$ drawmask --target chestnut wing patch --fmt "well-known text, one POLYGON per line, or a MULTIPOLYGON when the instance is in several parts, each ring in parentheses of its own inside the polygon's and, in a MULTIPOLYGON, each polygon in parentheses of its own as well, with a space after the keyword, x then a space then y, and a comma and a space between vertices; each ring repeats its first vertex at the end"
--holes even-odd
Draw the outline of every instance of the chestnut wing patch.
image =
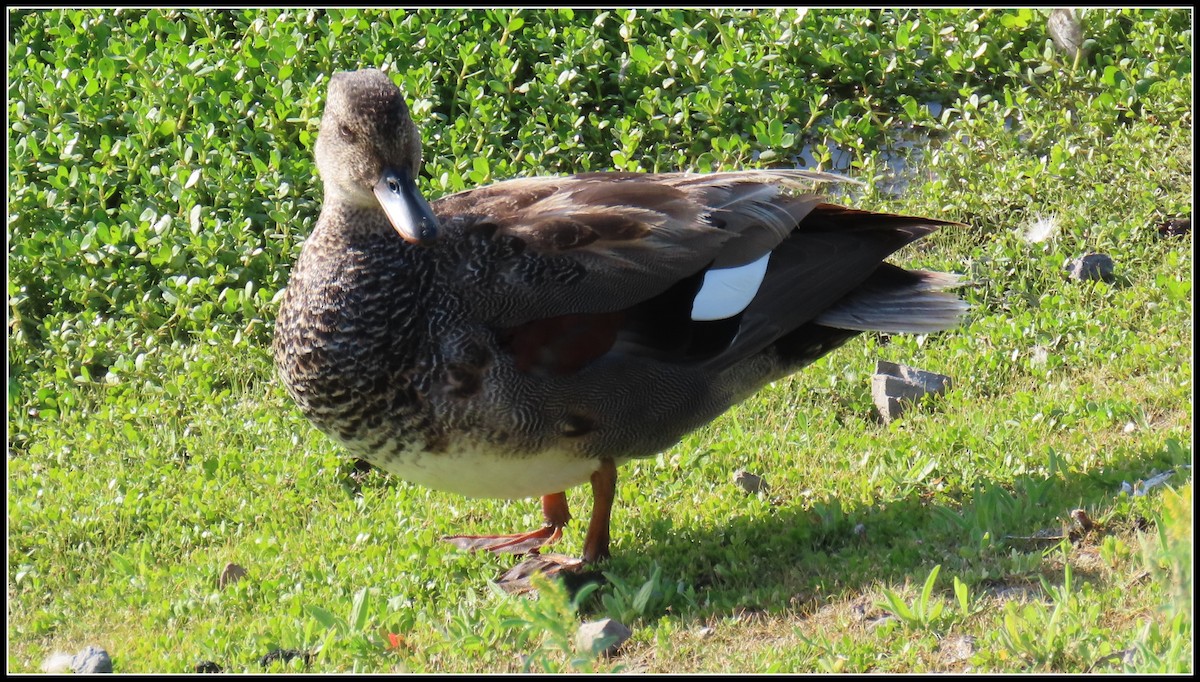
POLYGON ((501 344, 514 359, 517 369, 525 373, 558 376, 573 374, 592 361, 608 352, 613 346, 624 321, 625 313, 620 311, 611 313, 571 314, 531 321, 503 331, 500 335, 501 344))

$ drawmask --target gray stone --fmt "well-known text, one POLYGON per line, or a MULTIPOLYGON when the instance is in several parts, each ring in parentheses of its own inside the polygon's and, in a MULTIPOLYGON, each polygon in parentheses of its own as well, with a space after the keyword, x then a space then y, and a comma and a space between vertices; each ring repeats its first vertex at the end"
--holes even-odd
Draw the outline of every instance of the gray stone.
POLYGON ((1157 233, 1160 238, 1181 237, 1190 234, 1191 228, 1191 216, 1175 216, 1162 221, 1157 227, 1157 233))
POLYGON ((580 652, 589 652, 607 657, 613 656, 622 644, 631 637, 632 631, 625 625, 610 618, 606 618, 601 620, 587 623, 580 626, 575 638, 576 649, 580 652))
POLYGON ((1096 524, 1089 516, 1084 509, 1076 509, 1070 512, 1070 515, 1073 520, 1083 532, 1090 532, 1096 528, 1096 524))
POLYGON ((218 588, 223 589, 243 579, 247 575, 247 571, 244 567, 232 562, 226 564, 218 580, 218 588))
POLYGON ((876 372, 872 379, 872 394, 875 405, 884 421, 889 422, 897 418, 910 405, 915 403, 927 395, 943 395, 951 387, 951 379, 947 376, 885 361, 878 361, 876 372))
POLYGON ((1047 32, 1057 49, 1070 60, 1074 60, 1077 53, 1082 53, 1081 59, 1087 56, 1087 51, 1083 49, 1084 35, 1081 24, 1073 9, 1063 8, 1057 8, 1052 11, 1047 22, 1047 32))
POLYGON ((734 475, 734 482, 744 489, 748 493, 756 493, 767 490, 768 486, 764 479, 757 475, 744 470, 737 470, 734 475))
POLYGON ((71 669, 78 674, 105 673, 113 673, 113 668, 110 656, 104 649, 92 646, 87 646, 72 658, 71 669))
POLYGON ((1082 281, 1096 280, 1113 281, 1115 270, 1115 263, 1108 255, 1100 253, 1089 253, 1066 263, 1066 269, 1070 278, 1082 281))

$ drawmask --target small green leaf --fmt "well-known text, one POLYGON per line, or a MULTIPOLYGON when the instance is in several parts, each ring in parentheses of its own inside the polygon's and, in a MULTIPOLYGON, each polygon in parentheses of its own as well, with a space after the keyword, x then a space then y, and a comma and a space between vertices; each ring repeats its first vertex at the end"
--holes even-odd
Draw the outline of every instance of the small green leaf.
POLYGON ((364 587, 357 592, 353 598, 351 612, 349 621, 353 632, 363 632, 369 615, 369 605, 370 601, 368 588, 364 587))
POLYGON ((633 602, 633 610, 640 615, 645 614, 649 602, 654 592, 655 584, 653 580, 644 583, 635 596, 633 602))
POLYGON ((103 57, 97 61, 97 69, 101 77, 107 80, 111 80, 116 74, 117 69, 114 61, 107 57, 103 57))
POLYGON ((964 617, 969 615, 970 611, 969 606, 969 587, 956 576, 953 579, 953 588, 959 604, 961 612, 964 617))
POLYGON ((306 606, 305 610, 326 629, 335 629, 342 630, 343 628, 336 615, 329 611, 323 608, 315 606, 306 606))
POLYGON ((931 598, 934 586, 941 567, 940 564, 932 569, 924 585, 920 598, 920 605, 923 610, 931 598))
POLYGON ((116 570, 123 575, 132 577, 136 575, 136 569, 131 561, 121 554, 115 552, 110 555, 111 562, 116 570))
POLYGON ((898 594, 888 589, 884 589, 883 592, 887 603, 878 605, 890 610, 895 615, 907 623, 913 624, 918 620, 913 612, 898 594))

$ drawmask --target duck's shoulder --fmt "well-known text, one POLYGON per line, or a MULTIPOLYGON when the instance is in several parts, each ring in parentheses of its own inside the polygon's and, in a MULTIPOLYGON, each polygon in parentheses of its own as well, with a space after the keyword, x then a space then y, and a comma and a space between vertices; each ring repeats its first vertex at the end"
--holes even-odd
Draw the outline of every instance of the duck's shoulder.
MULTIPOLYGON (((714 226, 707 219, 715 211, 763 204, 775 200, 786 190, 806 192, 823 183, 849 181, 841 176, 802 170, 751 170, 708 173, 671 172, 663 173, 593 172, 559 176, 535 176, 510 179, 444 196, 433 203, 434 210, 442 220, 474 216, 506 227, 521 226, 556 216, 568 216, 583 222, 596 221, 602 232, 608 216, 638 217, 649 226, 686 226, 705 230, 714 226)), ((553 229, 558 223, 551 222, 541 225, 542 229, 553 229)))
POLYGON ((603 174, 518 178, 443 197, 432 204, 452 252, 467 261, 455 270, 469 275, 455 286, 470 288, 472 298, 486 311, 518 309, 533 317, 609 310, 629 305, 659 292, 708 263, 732 234, 709 223, 705 202, 651 174, 603 174))
POLYGON ((689 232, 693 238, 707 234, 718 242, 722 235, 703 219, 708 208, 700 197, 672 185, 669 175, 628 173, 589 173, 564 176, 543 176, 512 179, 446 196, 432 204, 442 221, 462 223, 485 223, 494 226, 502 232, 519 238, 532 248, 549 252, 558 252, 608 248, 618 241, 625 246, 650 245, 661 240, 665 230, 677 239, 689 232))

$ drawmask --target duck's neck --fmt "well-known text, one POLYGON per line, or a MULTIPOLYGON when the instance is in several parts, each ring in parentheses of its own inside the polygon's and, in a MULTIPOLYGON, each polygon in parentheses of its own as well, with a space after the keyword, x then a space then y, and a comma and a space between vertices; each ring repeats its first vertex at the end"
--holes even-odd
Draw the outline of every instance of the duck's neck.
POLYGON ((370 201, 350 201, 338 194, 339 200, 334 200, 331 192, 326 192, 326 196, 317 225, 310 238, 332 238, 352 242, 365 238, 385 238, 400 239, 397 233, 388 221, 386 215, 374 197, 370 197, 370 201))
POLYGON ((288 286, 289 292, 285 305, 305 307, 291 312, 311 318, 318 314, 336 318, 343 328, 351 330, 360 325, 363 332, 389 327, 422 317, 427 290, 435 266, 424 248, 406 243, 392 228, 381 211, 355 208, 327 208, 323 211, 316 227, 305 244, 288 286))

